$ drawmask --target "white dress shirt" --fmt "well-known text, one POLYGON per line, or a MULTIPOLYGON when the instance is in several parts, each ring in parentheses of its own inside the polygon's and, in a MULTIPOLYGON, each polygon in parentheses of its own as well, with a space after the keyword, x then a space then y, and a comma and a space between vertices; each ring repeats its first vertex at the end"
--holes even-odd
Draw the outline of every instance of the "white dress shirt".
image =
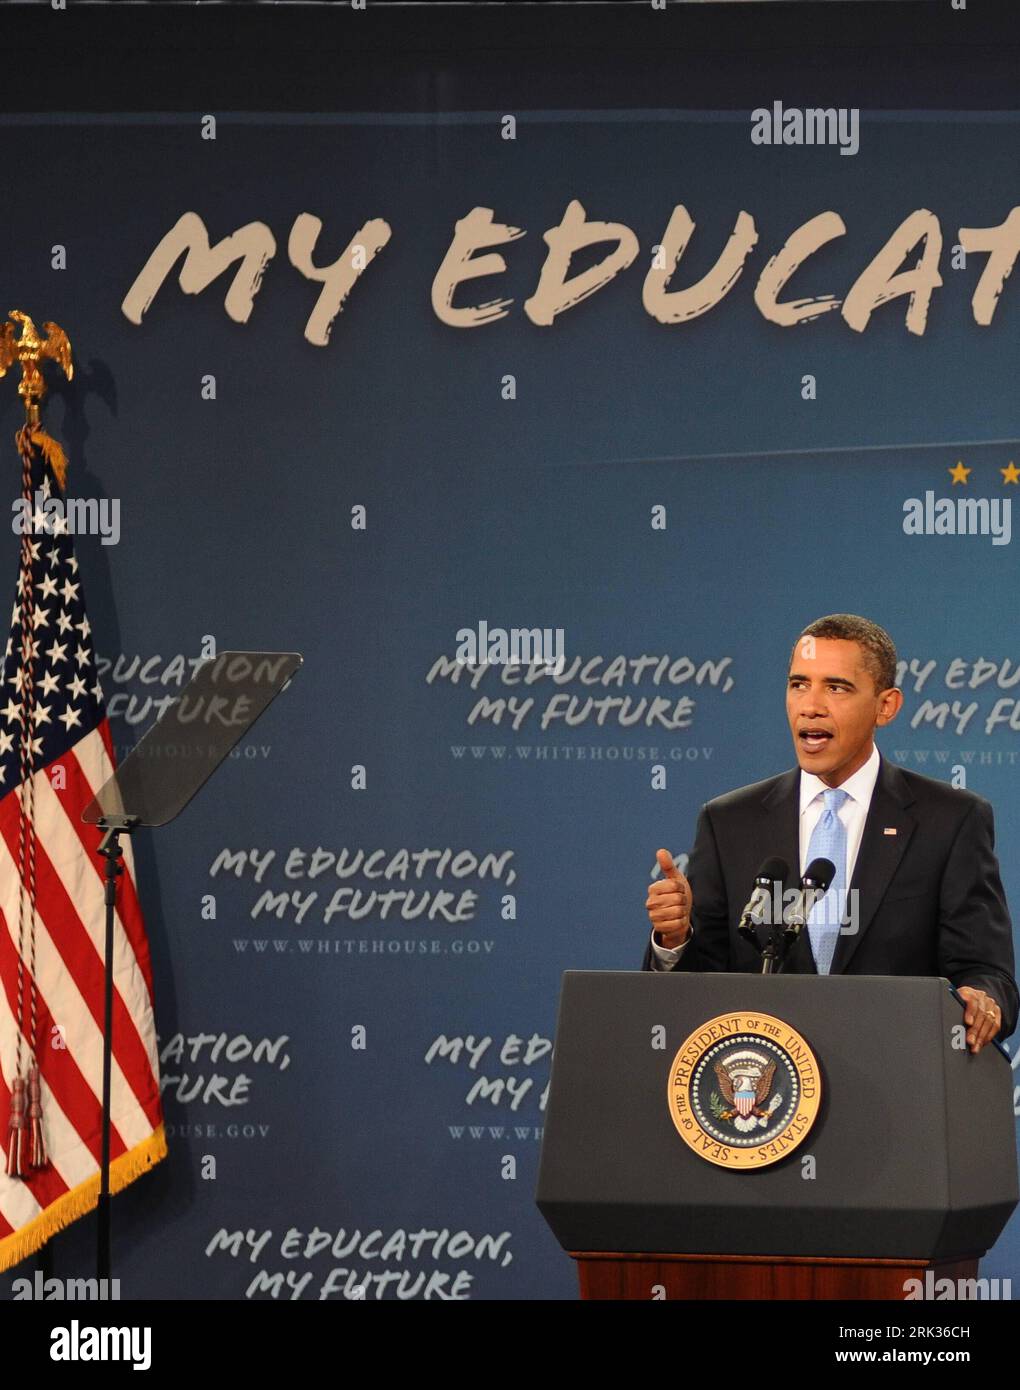
MULTIPOLYGON (((849 887, 856 864, 865 824, 880 766, 880 753, 874 744, 869 760, 840 786, 849 795, 837 813, 847 832, 847 858, 845 882, 849 887)), ((800 780, 799 855, 801 876, 807 867, 809 846, 812 833, 824 809, 823 793, 830 788, 816 776, 801 769, 800 780)), ((666 948, 655 941, 653 929, 652 936, 653 964, 660 970, 670 970, 674 968, 691 938, 689 933, 687 940, 677 948, 666 948)))

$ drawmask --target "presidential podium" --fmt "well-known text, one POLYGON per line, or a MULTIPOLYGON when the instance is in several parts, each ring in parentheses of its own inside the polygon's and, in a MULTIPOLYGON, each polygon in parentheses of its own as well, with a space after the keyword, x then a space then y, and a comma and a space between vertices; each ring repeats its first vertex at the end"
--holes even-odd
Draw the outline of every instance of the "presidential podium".
POLYGON ((785 1298, 896 1299, 937 1296, 938 1281, 976 1278, 979 1258, 993 1245, 1018 1201, 1012 1073, 1007 1053, 992 1043, 975 1056, 964 1045, 961 1005, 946 980, 931 978, 577 971, 563 977, 536 1199, 558 1242, 577 1261, 582 1298, 781 1299, 785 1298))

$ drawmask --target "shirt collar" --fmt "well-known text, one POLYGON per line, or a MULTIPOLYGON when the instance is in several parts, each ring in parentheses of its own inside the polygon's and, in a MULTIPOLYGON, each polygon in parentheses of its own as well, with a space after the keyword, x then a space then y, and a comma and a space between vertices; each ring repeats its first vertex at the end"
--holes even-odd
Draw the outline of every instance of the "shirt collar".
MULTIPOLYGON (((878 775, 881 761, 877 746, 873 746, 872 753, 867 762, 843 783, 839 787, 863 807, 869 806, 878 775)), ((800 810, 801 814, 817 797, 830 788, 815 775, 801 769, 800 778, 800 810)))

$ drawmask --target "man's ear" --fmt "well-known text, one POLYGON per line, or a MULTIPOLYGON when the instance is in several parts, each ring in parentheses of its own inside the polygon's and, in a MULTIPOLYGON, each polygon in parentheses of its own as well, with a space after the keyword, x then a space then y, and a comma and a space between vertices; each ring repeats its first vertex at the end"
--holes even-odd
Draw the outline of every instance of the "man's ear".
POLYGON ((893 687, 882 692, 879 698, 879 711, 876 720, 876 727, 882 727, 892 722, 901 710, 903 703, 903 694, 901 688, 893 687))

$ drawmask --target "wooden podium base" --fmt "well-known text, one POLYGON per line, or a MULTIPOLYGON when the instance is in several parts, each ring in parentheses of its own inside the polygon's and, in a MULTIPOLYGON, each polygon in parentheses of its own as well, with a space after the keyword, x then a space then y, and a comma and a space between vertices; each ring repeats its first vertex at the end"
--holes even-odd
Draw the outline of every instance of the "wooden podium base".
POLYGON ((834 1259, 807 1257, 742 1256, 607 1252, 569 1252, 577 1262, 581 1299, 652 1301, 661 1288, 667 1300, 904 1300, 906 1280, 920 1279, 923 1297, 927 1272, 929 1281, 977 1278, 978 1257, 941 1262, 882 1259, 834 1259))

